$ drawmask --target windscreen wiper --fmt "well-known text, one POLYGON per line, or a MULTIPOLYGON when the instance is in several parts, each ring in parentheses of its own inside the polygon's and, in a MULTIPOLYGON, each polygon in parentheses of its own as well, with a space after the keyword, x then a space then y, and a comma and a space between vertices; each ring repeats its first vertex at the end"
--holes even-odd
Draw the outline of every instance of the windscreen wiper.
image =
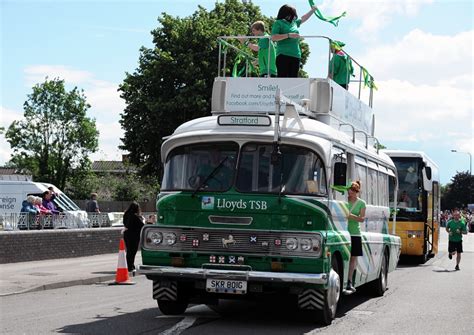
POLYGON ((192 197, 194 197, 197 192, 212 178, 214 177, 214 176, 217 172, 223 165, 227 160, 229 157, 230 156, 226 156, 211 172, 199 185, 194 191, 191 196, 192 197))

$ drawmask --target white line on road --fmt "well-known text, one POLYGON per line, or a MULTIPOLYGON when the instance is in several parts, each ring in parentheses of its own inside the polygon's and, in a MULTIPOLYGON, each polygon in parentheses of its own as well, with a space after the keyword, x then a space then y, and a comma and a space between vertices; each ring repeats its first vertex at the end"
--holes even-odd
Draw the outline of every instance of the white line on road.
POLYGON ((182 333, 185 330, 193 325, 197 318, 193 316, 185 316, 183 320, 176 324, 171 328, 159 334, 164 335, 178 335, 182 333))

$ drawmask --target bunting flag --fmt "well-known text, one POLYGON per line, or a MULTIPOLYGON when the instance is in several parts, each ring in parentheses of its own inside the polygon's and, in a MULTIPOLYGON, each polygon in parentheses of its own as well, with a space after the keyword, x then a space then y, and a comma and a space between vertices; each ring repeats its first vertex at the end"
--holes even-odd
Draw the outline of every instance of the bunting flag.
MULTIPOLYGON (((241 50, 240 49, 237 53, 234 63, 233 69, 232 72, 232 77, 240 77, 245 74, 246 69, 248 68, 249 74, 251 73, 255 73, 258 77, 258 70, 254 65, 250 57, 245 51, 241 50), (239 65, 244 62, 244 66, 239 70, 239 65)), ((227 51, 228 47, 230 44, 224 40, 218 39, 221 44, 222 50, 223 52, 227 51)))
POLYGON ((340 192, 343 196, 347 190, 348 191, 351 188, 352 184, 352 183, 350 180, 349 182, 346 186, 340 185, 331 185, 330 187, 334 190, 340 192))
MULTIPOLYGON (((337 27, 339 22, 339 19, 346 16, 346 12, 344 11, 341 15, 334 17, 324 17, 323 15, 317 7, 316 10, 314 13, 318 19, 329 23, 337 27)), ((314 5, 314 0, 309 0, 309 3, 312 8, 314 5)))
POLYGON ((375 85, 373 77, 371 76, 367 70, 363 67, 361 67, 361 69, 364 79, 364 87, 368 87, 373 89, 378 90, 377 86, 375 85))

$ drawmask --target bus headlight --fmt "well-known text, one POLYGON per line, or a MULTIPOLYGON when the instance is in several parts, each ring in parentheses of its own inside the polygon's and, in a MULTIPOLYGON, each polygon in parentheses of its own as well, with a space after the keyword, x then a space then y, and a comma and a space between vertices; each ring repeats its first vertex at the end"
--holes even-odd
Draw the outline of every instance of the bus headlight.
POLYGON ((170 246, 175 244, 177 239, 176 236, 176 234, 172 233, 165 233, 164 236, 164 241, 167 245, 171 245, 170 246))
POLYGON ((296 250, 298 247, 298 240, 295 238, 290 238, 286 239, 286 248, 289 250, 296 250))
POLYGON ((312 243, 311 239, 308 239, 304 238, 306 239, 301 239, 300 242, 301 249, 304 251, 310 251, 312 248, 312 243))
POLYGON ((150 242, 155 245, 159 245, 163 240, 163 235, 159 232, 154 232, 150 234, 149 237, 150 242))

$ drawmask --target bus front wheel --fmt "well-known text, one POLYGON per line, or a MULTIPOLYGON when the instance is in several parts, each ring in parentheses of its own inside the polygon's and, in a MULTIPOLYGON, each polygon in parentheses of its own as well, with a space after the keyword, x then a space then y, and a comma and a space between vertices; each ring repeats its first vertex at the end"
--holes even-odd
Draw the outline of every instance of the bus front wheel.
POLYGON ((385 291, 387 290, 388 276, 388 270, 389 256, 388 252, 385 252, 382 261, 379 276, 373 283, 374 294, 379 297, 384 295, 385 291))
POLYGON ((341 280, 342 276, 340 276, 339 264, 334 256, 332 262, 332 268, 329 274, 328 287, 325 293, 324 305, 322 311, 321 320, 324 325, 330 325, 335 317, 340 297, 341 291, 341 280))

